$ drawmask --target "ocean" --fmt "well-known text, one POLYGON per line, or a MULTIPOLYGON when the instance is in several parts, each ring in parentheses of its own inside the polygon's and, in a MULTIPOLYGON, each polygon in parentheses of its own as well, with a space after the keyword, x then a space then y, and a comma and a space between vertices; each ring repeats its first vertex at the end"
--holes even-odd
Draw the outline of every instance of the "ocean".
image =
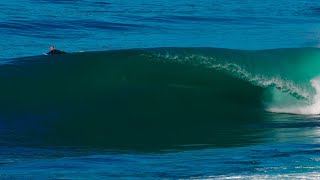
POLYGON ((320 18, 320 1, 305 0, 297 1, 281 0, 275 1, 249 0, 245 1, 231 0, 170 1, 166 0, 144 1, 60 0, 0 1, 0 179, 320 179, 320 48, 320 18), (51 46, 69 53, 61 55, 45 55, 51 46))

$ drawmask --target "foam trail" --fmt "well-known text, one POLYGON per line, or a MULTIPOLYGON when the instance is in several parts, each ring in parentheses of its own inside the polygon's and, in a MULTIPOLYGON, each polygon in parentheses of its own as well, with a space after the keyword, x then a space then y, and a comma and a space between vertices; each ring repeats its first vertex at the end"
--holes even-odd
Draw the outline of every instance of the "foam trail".
POLYGON ((313 115, 320 114, 320 77, 318 76, 310 81, 312 87, 314 88, 316 93, 315 94, 311 105, 298 105, 290 107, 272 107, 267 109, 268 111, 278 113, 289 113, 294 114, 313 115))
POLYGON ((250 73, 246 70, 235 64, 227 63, 229 64, 216 64, 211 66, 214 68, 225 70, 234 74, 235 76, 250 82, 255 85, 265 88, 270 87, 275 87, 282 92, 286 92, 292 95, 295 95, 296 98, 307 100, 309 99, 309 95, 308 91, 304 88, 299 86, 293 82, 289 81, 290 80, 285 80, 280 77, 265 77, 261 75, 254 75, 250 73))
POLYGON ((178 62, 183 64, 184 63, 188 63, 192 62, 193 64, 204 65, 209 68, 223 71, 228 73, 238 78, 248 81, 254 85, 264 88, 273 87, 277 88, 280 92, 285 92, 304 102, 309 102, 309 100, 312 100, 312 96, 310 96, 310 92, 308 91, 308 87, 285 78, 278 76, 273 75, 272 77, 265 75, 252 73, 244 67, 241 66, 235 63, 225 62, 221 62, 216 59, 217 58, 205 56, 192 54, 193 55, 184 56, 180 57, 176 55, 171 55, 167 53, 164 55, 158 54, 158 57, 161 57, 165 59, 170 59, 170 61, 178 62))

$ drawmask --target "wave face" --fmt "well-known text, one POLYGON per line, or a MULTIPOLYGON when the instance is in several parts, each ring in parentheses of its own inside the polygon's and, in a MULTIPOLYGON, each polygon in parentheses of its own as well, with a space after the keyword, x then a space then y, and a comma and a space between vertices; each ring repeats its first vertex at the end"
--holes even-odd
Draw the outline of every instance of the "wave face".
POLYGON ((282 49, 251 51, 209 48, 158 48, 156 49, 141 49, 78 53, 59 56, 43 56, 15 59, 8 63, 0 66, 0 123, 3 134, 1 144, 7 144, 11 142, 25 144, 60 145, 85 145, 123 148, 130 147, 142 147, 146 144, 153 148, 190 144, 213 144, 219 146, 258 142, 258 137, 249 135, 255 131, 245 126, 249 121, 263 121, 263 114, 267 111, 282 113, 305 114, 320 114, 320 81, 317 77, 320 72, 320 50, 316 48, 282 49))

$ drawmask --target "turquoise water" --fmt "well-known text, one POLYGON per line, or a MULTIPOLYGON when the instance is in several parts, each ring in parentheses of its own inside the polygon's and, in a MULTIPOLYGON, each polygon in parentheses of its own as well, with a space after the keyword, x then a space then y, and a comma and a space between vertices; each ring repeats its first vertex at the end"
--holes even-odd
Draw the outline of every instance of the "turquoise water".
POLYGON ((318 39, 320 4, 314 1, 293 2, 282 0, 274 2, 252 1, 241 2, 235 1, 198 1, 108 2, 88 0, 84 1, 13 1, 0 3, 0 31, 2 35, 0 42, 0 177, 4 179, 105 179, 139 179, 143 178, 156 179, 320 179, 319 147, 320 79, 318 39), (65 55, 43 56, 51 45, 70 53, 65 55))

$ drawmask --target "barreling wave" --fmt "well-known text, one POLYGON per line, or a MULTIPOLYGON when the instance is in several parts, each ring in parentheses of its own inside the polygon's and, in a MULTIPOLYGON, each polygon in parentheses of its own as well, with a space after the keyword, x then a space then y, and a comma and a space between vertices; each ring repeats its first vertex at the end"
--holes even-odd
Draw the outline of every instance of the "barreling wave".
MULTIPOLYGON (((15 59, 8 63, 0 66, 0 121, 2 129, 12 130, 21 136, 48 143, 83 145, 120 146, 134 146, 146 144, 157 146, 163 146, 185 144, 217 144, 225 142, 233 142, 232 139, 241 136, 247 137, 251 130, 240 131, 241 123, 261 120, 261 114, 265 111, 300 114, 320 114, 320 86, 317 77, 320 73, 319 64, 320 51, 316 48, 281 49, 254 51, 236 50, 212 48, 157 48, 155 49, 140 49, 77 53, 58 56, 43 56, 15 59), (215 137, 228 132, 235 135, 226 141, 215 137)), ((243 138, 247 144, 255 139, 243 138)))
MULTIPOLYGON (((160 57, 184 64, 185 63, 202 65, 215 71, 222 71, 237 78, 250 82, 253 86, 258 86, 264 89, 264 98, 261 98, 261 101, 264 105, 265 110, 273 112, 299 114, 320 114, 320 106, 317 105, 320 103, 320 88, 319 84, 320 82, 318 77, 319 73, 318 67, 319 51, 317 48, 301 48, 299 49, 280 49, 256 51, 245 51, 222 49, 210 49, 206 49, 204 54, 197 52, 194 54, 180 56, 176 54, 172 55, 168 53, 164 55, 160 55, 160 57)), ((244 90, 242 93, 246 93, 244 90)))

